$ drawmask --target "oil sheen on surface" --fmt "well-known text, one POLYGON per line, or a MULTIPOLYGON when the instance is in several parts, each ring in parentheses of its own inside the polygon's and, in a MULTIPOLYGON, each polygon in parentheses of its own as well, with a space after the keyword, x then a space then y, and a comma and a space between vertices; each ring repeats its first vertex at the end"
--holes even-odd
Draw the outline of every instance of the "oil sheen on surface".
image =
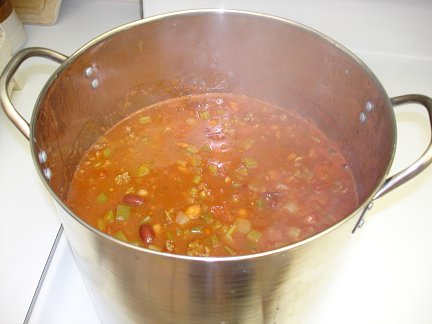
POLYGON ((121 240, 157 251, 194 256, 225 256, 249 254, 275 249, 303 240, 331 226, 352 212, 358 203, 352 174, 341 152, 310 122, 291 112, 248 97, 225 94, 208 94, 172 99, 144 108, 117 124, 96 142, 85 155, 75 173, 68 198, 68 204, 73 211, 89 224, 121 240))

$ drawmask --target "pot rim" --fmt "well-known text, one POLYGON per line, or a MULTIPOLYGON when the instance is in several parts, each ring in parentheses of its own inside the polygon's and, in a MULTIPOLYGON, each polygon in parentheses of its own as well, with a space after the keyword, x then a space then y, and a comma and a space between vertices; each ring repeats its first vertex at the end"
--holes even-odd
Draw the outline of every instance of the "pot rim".
POLYGON ((30 142, 32 158, 38 173, 49 193, 67 214, 94 234, 101 236, 113 243, 140 253, 148 253, 152 255, 186 261, 211 263, 228 262, 234 262, 259 258, 285 253, 308 244, 333 231, 360 214, 367 209, 376 194, 383 184, 390 170, 395 156, 397 137, 396 122, 390 99, 380 81, 368 66, 356 55, 344 46, 328 36, 310 27, 288 19, 264 13, 242 10, 212 8, 210 9, 195 9, 176 11, 157 15, 135 21, 113 28, 91 40, 77 50, 62 64, 57 69, 46 82, 37 98, 33 111, 30 124, 30 142), (196 257, 155 251, 119 240, 108 234, 102 232, 88 224, 75 214, 51 188, 42 170, 39 166, 37 154, 37 144, 35 140, 34 133, 37 116, 42 99, 59 74, 75 61, 80 54, 101 43, 116 34, 124 32, 137 26, 178 16, 203 15, 201 14, 218 15, 241 15, 267 19, 290 25, 314 35, 334 46, 344 54, 356 62, 368 75, 375 83, 385 98, 385 103, 390 113, 390 117, 393 130, 393 142, 391 156, 384 172, 375 189, 351 213, 335 224, 320 232, 308 238, 293 244, 276 249, 260 253, 236 256, 216 257, 196 257))

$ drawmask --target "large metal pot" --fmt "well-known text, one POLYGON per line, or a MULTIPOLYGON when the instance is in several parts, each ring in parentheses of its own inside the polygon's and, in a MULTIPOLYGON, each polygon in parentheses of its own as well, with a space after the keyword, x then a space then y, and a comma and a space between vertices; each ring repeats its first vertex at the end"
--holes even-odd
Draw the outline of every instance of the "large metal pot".
POLYGON ((371 202, 415 176, 432 162, 431 144, 417 161, 396 175, 388 176, 395 151, 396 130, 393 106, 414 101, 426 107, 432 124, 432 99, 418 94, 389 99, 380 83, 369 69, 354 55, 326 36, 293 22, 260 14, 221 10, 202 10, 169 14, 131 23, 113 30, 93 40, 68 58, 51 50, 39 48, 29 48, 18 53, 6 67, 0 79, 0 96, 2 107, 11 120, 30 141, 32 154, 38 172, 60 208, 60 216, 76 260, 100 317, 106 323, 288 323, 313 323, 343 253, 348 241, 371 202), (242 94, 269 102, 287 109, 292 109, 312 120, 333 140, 337 142, 345 153, 354 174, 360 203, 356 211, 331 228, 303 242, 274 251, 248 256, 216 258, 198 258, 160 253, 129 245, 104 234, 86 224, 70 211, 64 203, 75 167, 86 150, 104 131, 129 114, 145 106, 171 97, 208 92, 222 92, 242 94), (7 90, 13 75, 23 61, 34 56, 41 56, 62 63, 42 91, 37 101, 30 126, 11 105, 7 90))

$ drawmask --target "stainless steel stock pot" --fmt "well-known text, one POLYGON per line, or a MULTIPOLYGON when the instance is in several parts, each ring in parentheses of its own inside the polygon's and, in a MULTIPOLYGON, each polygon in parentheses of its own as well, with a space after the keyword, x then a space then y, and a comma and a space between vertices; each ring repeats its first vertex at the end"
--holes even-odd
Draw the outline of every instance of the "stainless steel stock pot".
POLYGON ((396 126, 393 107, 406 103, 416 103, 426 108, 432 124, 432 99, 421 95, 408 95, 389 99, 381 84, 365 64, 338 43, 315 31, 291 21, 260 14, 225 10, 199 10, 173 13, 154 17, 131 23, 112 30, 89 42, 69 57, 48 49, 28 48, 15 55, 5 69, 0 79, 1 105, 10 119, 29 141, 37 172, 60 208, 60 217, 78 265, 99 315, 105 323, 314 323, 349 240, 371 202, 412 178, 432 162, 431 145, 412 165, 392 176, 388 175, 395 154, 396 126), (214 92, 243 94, 295 111, 316 123, 345 153, 354 174, 360 203, 357 210, 336 225, 313 237, 293 245, 265 253, 238 257, 208 258, 190 257, 157 252, 126 244, 102 233, 83 222, 64 203, 74 171, 83 154, 96 139, 117 122, 140 108, 162 100, 183 95, 214 92), (22 62, 37 55, 58 62, 60 66, 45 85, 36 103, 30 124, 23 119, 12 105, 7 92, 14 73, 22 62))

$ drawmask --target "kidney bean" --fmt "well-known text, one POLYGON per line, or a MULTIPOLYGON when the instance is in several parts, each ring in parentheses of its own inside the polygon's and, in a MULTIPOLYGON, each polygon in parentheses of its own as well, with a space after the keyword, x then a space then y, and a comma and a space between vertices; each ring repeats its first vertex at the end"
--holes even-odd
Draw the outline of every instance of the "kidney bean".
POLYGON ((142 224, 140 227, 139 232, 140 236, 145 243, 150 244, 153 242, 155 235, 155 234, 151 226, 147 224, 142 224))
POLYGON ((139 206, 143 204, 144 203, 144 199, 141 197, 137 195, 132 194, 128 194, 123 197, 123 202, 129 205, 134 206, 139 206))

